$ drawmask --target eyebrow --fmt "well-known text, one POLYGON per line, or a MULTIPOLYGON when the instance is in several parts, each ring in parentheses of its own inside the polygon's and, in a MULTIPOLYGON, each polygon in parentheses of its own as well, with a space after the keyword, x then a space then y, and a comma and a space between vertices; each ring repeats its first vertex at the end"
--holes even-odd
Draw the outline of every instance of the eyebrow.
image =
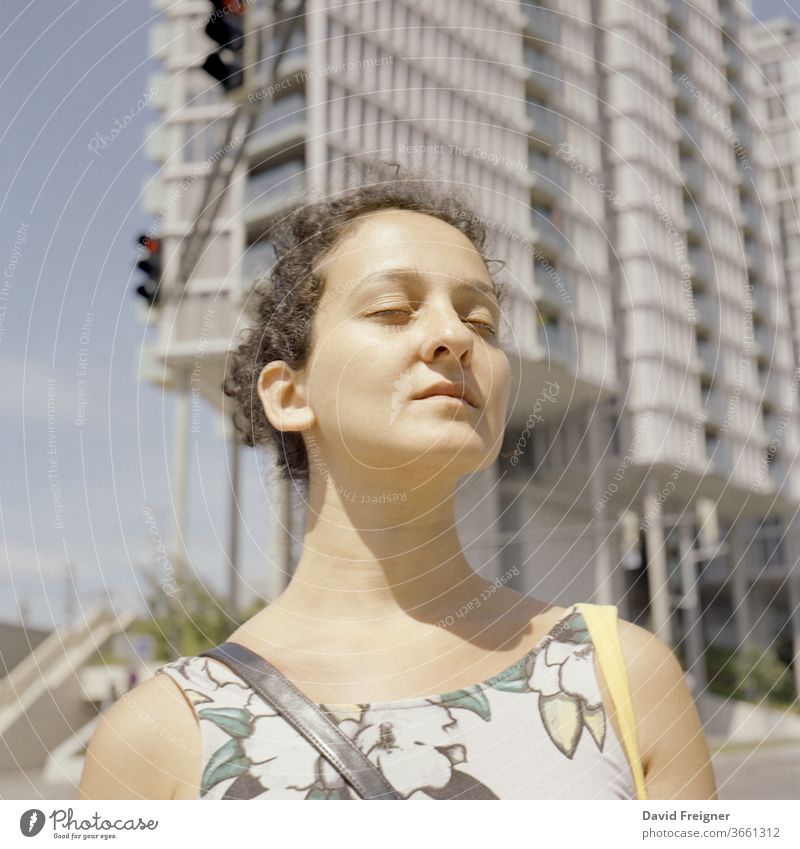
MULTIPOLYGON (((412 267, 396 267, 374 271, 367 274, 352 288, 355 291, 380 281, 393 280, 415 282, 424 281, 427 275, 425 271, 412 267)), ((496 286, 481 280, 458 278, 459 282, 454 288, 458 290, 476 290, 486 295, 491 299, 499 304, 496 286)))

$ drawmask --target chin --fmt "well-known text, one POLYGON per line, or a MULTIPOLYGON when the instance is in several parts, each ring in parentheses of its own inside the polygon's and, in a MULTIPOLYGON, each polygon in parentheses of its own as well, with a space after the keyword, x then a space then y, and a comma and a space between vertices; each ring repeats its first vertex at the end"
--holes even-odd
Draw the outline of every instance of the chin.
POLYGON ((456 479, 488 467, 493 463, 497 455, 497 451, 488 446, 477 435, 467 444, 462 440, 449 440, 441 437, 437 442, 420 445, 418 451, 406 456, 406 462, 410 468, 429 470, 432 475, 442 471, 456 479))

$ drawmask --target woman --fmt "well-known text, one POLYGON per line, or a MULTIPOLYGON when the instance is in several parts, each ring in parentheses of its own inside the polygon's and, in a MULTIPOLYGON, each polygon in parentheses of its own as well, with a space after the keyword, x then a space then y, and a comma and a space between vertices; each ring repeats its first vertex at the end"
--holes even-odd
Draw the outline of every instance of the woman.
MULTIPOLYGON (((620 725, 578 609, 557 607, 478 576, 464 557, 454 520, 454 493, 460 477, 493 464, 500 450, 510 389, 509 360, 499 340, 505 291, 487 270, 485 227, 458 192, 434 190, 433 182, 396 177, 299 207, 270 233, 278 257, 269 285, 256 290, 253 326, 235 354, 225 392, 237 399, 246 442, 273 445, 282 471, 307 489, 307 521, 301 554, 292 581, 277 600, 236 630, 229 639, 266 658, 316 704, 321 705, 405 799, 474 798, 635 798, 632 770, 620 745, 620 725)), ((223 663, 207 657, 184 657, 164 667, 107 710, 88 748, 80 798, 357 798, 340 774, 223 663)), ((667 645, 639 626, 620 621, 619 636, 629 679, 647 795, 651 798, 717 798, 706 743, 678 662, 667 645)))

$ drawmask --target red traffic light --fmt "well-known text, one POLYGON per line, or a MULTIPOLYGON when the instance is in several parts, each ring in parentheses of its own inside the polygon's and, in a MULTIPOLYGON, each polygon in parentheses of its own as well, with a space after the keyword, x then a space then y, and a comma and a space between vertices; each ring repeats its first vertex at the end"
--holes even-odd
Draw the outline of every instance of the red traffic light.
POLYGON ((159 245, 159 241, 157 238, 144 234, 139 237, 138 242, 141 246, 154 253, 154 252, 158 251, 159 245))

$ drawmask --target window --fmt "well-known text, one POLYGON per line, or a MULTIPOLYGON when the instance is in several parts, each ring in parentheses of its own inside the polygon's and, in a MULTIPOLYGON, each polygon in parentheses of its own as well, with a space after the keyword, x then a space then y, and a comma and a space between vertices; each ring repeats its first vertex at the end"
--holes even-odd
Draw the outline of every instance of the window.
POLYGON ((276 255, 272 243, 266 239, 254 243, 247 248, 242 259, 242 275, 245 285, 251 284, 269 272, 276 260, 276 255))
POLYGON ((790 233, 798 231, 798 213, 792 200, 782 202, 780 206, 781 214, 781 220, 784 227, 785 231, 790 233))
POLYGON ((768 80, 772 82, 780 82, 782 78, 782 69, 780 61, 775 61, 765 64, 764 70, 768 80))
POLYGON ((777 96, 768 98, 768 115, 771 120, 776 120, 781 119, 787 116, 786 106, 781 97, 777 96))
POLYGON ((221 86, 211 79, 206 73, 191 67, 186 74, 186 98, 187 106, 204 106, 223 103, 224 99, 221 86))
POLYGON ((222 141, 222 123, 209 124, 204 121, 188 121, 183 123, 182 130, 182 153, 184 162, 204 162, 219 152, 222 141))

